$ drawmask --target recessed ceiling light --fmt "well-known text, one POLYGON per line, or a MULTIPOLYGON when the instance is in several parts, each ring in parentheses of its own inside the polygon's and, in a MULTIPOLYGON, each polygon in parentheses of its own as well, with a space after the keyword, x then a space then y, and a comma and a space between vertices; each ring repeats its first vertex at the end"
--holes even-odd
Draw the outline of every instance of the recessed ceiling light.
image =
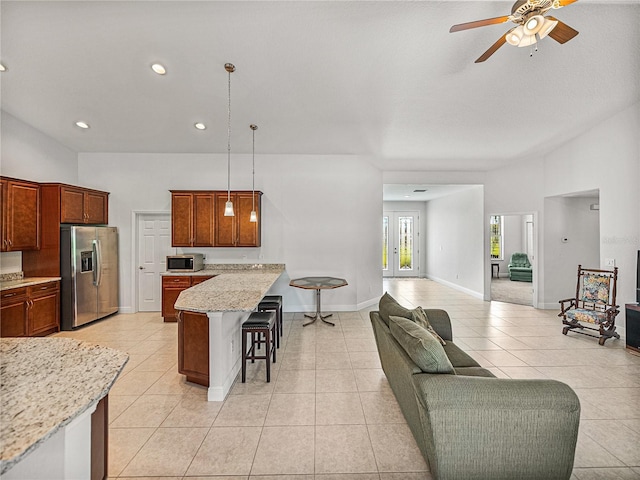
POLYGON ((166 68, 162 65, 158 63, 156 63, 151 66, 151 67, 154 72, 160 75, 162 75, 166 74, 166 68))
POLYGON ((404 195, 404 198, 409 198, 412 196, 408 195, 404 195))
POLYGON ((200 122, 198 122, 194 124, 194 127, 199 130, 204 130, 206 129, 206 125, 200 122))
POLYGON ((86 129, 90 128, 89 124, 83 121, 78 121, 74 123, 76 124, 75 125, 80 128, 85 129, 86 129))
POLYGON ((8 70, 7 69, 5 65, 1 63, 0 64, 0 72, 4 72, 8 70))

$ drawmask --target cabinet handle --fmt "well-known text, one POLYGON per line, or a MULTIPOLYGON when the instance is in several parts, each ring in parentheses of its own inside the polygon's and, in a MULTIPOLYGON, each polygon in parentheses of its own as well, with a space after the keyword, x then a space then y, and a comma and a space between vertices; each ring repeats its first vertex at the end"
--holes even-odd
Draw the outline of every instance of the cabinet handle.
POLYGON ((182 321, 182 311, 180 310, 179 309, 176 313, 177 320, 180 324, 182 321))
POLYGON ((44 286, 39 288, 41 289, 39 290, 45 290, 49 288, 49 286, 44 286))
POLYGON ((13 240, 9 239, 6 241, 8 242, 8 246, 12 246, 12 241, 13 240))
POLYGON ((15 296, 17 294, 13 293, 11 293, 3 295, 4 298, 11 297, 11 296, 15 296))

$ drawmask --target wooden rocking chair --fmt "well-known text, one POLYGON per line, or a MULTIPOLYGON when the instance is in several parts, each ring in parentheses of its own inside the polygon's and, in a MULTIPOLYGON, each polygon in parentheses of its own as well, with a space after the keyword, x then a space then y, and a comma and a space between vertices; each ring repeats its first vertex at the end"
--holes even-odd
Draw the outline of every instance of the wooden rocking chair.
POLYGON ((620 338, 619 334, 615 332, 615 318, 619 312, 619 307, 616 303, 617 267, 612 270, 584 269, 579 264, 576 292, 576 297, 559 301, 562 310, 558 316, 563 318, 564 327, 562 332, 565 336, 570 331, 598 338, 598 336, 581 331, 585 329, 599 331, 599 344, 604 345, 605 341, 611 337, 620 338), (595 326, 587 326, 582 323, 590 324, 595 326))

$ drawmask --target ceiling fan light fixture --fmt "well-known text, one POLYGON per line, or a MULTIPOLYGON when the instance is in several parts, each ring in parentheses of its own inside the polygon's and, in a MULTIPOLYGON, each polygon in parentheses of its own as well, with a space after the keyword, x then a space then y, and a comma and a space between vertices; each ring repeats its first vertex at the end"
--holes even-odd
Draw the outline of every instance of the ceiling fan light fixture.
POLYGON ((523 28, 525 35, 534 35, 540 31, 544 24, 545 20, 543 16, 538 14, 539 15, 534 15, 528 18, 524 24, 523 28))
POLYGON ((519 26, 509 31, 506 35, 506 40, 510 45, 515 46, 519 46, 520 42, 524 36, 523 26, 519 26))
POLYGON ((530 46, 538 42, 535 35, 525 35, 521 40, 519 44, 518 43, 518 47, 525 47, 530 46))
POLYGON ((542 27, 538 33, 538 35, 540 39, 544 38, 557 26, 558 22, 557 20, 552 20, 548 18, 545 18, 545 21, 542 27))

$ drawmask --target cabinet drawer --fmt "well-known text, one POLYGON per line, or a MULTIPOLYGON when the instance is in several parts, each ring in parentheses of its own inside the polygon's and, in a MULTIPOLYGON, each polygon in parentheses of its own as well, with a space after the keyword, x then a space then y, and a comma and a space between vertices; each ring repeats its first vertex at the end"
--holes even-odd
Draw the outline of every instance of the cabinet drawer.
POLYGON ((191 280, 190 276, 162 276, 162 284, 164 288, 169 286, 174 287, 191 287, 191 280))
POLYGON ((59 282, 48 282, 50 283, 36 285, 28 287, 28 292, 31 297, 38 296, 51 293, 59 289, 59 282))
POLYGON ((11 301, 24 298, 27 294, 27 288, 25 287, 18 288, 7 290, 0 292, 0 299, 4 305, 5 304, 11 302, 11 301))
POLYGON ((210 279, 214 277, 212 276, 192 276, 191 279, 191 286, 194 286, 210 279))

